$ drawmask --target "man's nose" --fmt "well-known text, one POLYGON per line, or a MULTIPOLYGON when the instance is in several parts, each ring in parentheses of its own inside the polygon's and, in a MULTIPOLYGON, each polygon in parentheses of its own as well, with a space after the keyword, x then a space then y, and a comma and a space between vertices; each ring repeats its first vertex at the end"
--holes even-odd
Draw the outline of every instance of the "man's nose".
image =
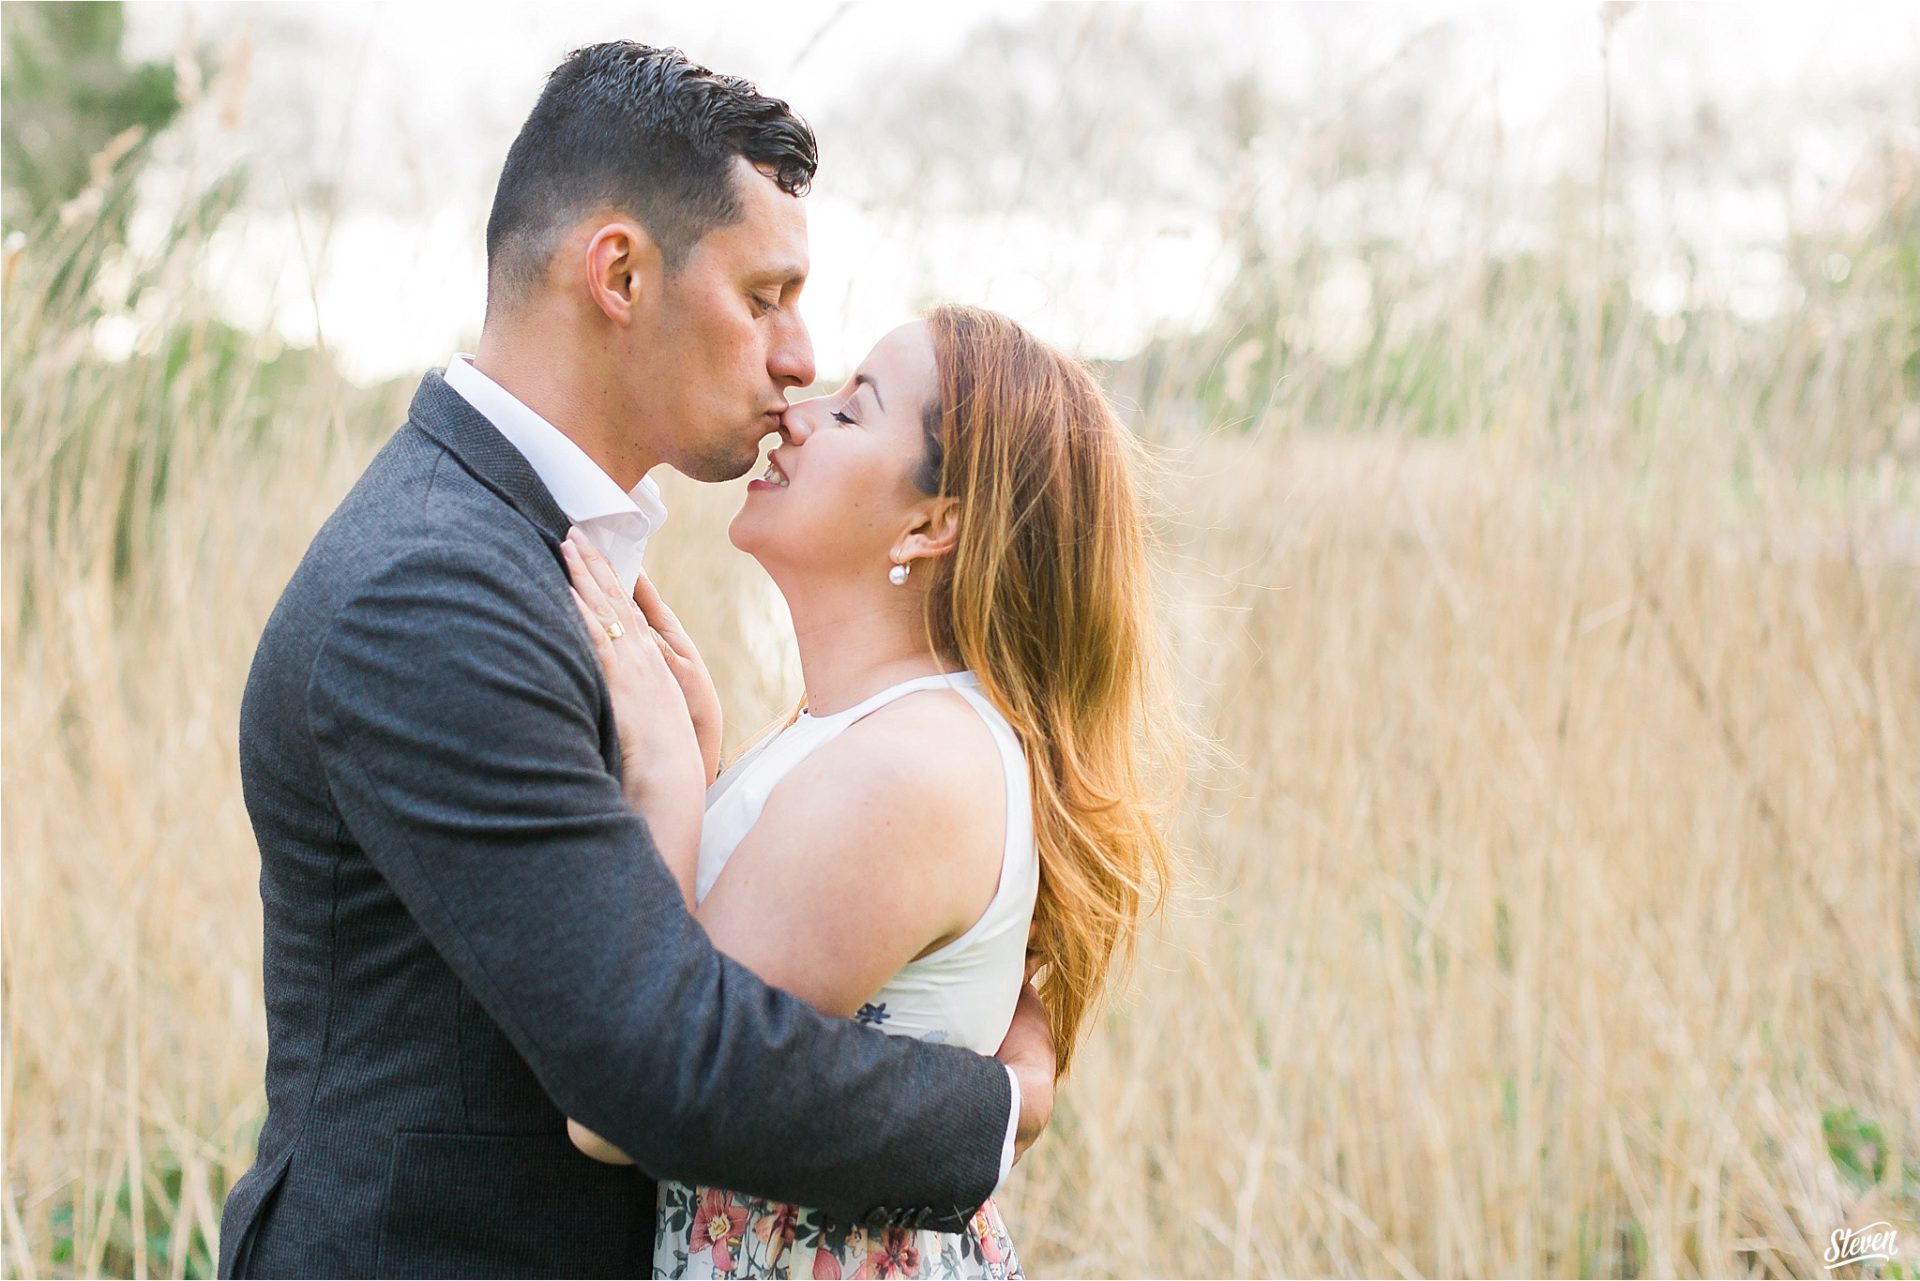
POLYGON ((777 330, 768 360, 768 370, 778 385, 784 388, 810 386, 817 376, 811 340, 804 321, 794 309, 785 314, 789 322, 777 330))

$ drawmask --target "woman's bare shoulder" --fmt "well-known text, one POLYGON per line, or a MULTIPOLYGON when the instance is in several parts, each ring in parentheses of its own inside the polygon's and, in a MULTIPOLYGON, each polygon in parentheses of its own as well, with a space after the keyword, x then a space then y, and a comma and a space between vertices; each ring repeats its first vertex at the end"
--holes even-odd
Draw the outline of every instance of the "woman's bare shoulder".
POLYGON ((906 695, 853 725, 806 756, 775 785, 754 825, 736 847, 696 914, 722 951, 830 1013, 849 1014, 902 966, 960 936, 980 918, 998 888, 1004 847, 1006 790, 992 733, 960 696, 943 691, 906 695))
POLYGON ((831 746, 841 746, 843 764, 858 763, 867 778, 885 777, 894 785, 908 787, 923 803, 979 811, 983 798, 999 797, 1004 791, 999 749, 981 714, 959 693, 949 690, 920 690, 895 700, 849 727, 831 746))
POLYGON ((791 820, 837 829, 844 844, 868 846, 899 875, 920 866, 965 900, 980 897, 981 908, 996 887, 1004 843, 1006 790, 997 746, 981 715, 957 692, 932 690, 908 694, 861 719, 801 762, 769 795, 762 817, 779 825, 791 820), (900 839, 938 835, 938 840, 900 839))

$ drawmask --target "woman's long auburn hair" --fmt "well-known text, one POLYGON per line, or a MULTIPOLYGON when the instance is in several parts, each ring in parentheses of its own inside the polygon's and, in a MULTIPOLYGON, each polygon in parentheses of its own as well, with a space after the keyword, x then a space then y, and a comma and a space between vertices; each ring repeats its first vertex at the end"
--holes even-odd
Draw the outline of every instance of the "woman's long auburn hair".
POLYGON ((1167 824, 1182 781, 1184 737, 1166 681, 1141 490, 1148 459, 1132 432, 1120 422, 1090 373, 1004 316, 978 308, 948 305, 926 319, 940 375, 937 405, 928 409, 929 452, 921 488, 937 475, 937 494, 958 499, 958 539, 952 553, 915 567, 933 574, 927 597, 927 628, 933 652, 964 662, 1019 736, 1028 757, 1040 874, 1028 959, 1044 968, 1039 991, 1051 1018, 1061 1075, 1112 971, 1130 961, 1143 906, 1164 901, 1172 864, 1167 824))

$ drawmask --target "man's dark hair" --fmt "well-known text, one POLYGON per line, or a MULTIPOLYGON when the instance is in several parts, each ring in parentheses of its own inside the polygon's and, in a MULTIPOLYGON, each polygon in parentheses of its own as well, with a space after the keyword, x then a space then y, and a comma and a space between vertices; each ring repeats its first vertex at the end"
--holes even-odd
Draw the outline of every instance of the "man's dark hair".
POLYGON ((596 207, 609 205, 635 216, 660 248, 667 271, 676 271, 704 234, 741 216, 733 173, 735 157, 743 157, 770 174, 785 193, 803 195, 818 165, 813 131, 783 101, 760 94, 751 83, 692 63, 681 51, 616 40, 573 51, 554 71, 506 156, 487 228, 489 303, 521 299, 540 281, 559 232, 596 207))

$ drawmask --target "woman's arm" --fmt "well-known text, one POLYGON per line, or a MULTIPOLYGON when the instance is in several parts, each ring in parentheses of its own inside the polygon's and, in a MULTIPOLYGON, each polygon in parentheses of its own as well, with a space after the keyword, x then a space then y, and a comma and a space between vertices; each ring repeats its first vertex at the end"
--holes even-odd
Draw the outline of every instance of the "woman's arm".
MULTIPOLYGON (((700 918, 716 945, 775 986, 785 987, 823 1012, 850 1015, 901 966, 965 931, 997 889, 1005 829, 1005 791, 996 747, 976 712, 955 694, 931 692, 907 697, 856 724, 783 779, 709 895, 700 918)), ((648 695, 634 649, 608 643, 605 625, 614 622, 652 640, 679 682, 697 729, 699 694, 713 690, 691 642, 643 575, 631 600, 621 598, 611 567, 577 534, 566 549, 570 575, 623 730, 667 710, 648 695)), ((1051 1043, 1041 1014, 1030 1063, 1003 1048, 1002 1057, 1022 1083, 1018 1121, 1023 1148, 1051 1111, 1051 1043)), ((674 820, 629 785, 628 802, 655 827, 664 858, 690 902, 700 826, 695 808, 691 826, 674 820)), ((629 1163, 627 1153, 572 1117, 568 1131, 578 1149, 602 1162, 629 1163)), ((715 772, 718 702, 711 698, 711 734, 699 734, 709 782, 715 772)))
POLYGON ((576 604, 615 708, 622 758, 622 789, 630 809, 647 821, 659 853, 680 886, 683 900, 691 910, 707 780, 711 777, 679 683, 668 662, 669 646, 649 624, 635 600, 627 598, 605 559, 577 529, 570 530, 561 547, 576 604))
POLYGON ((997 889, 1005 837, 1005 784, 997 749, 979 715, 955 693, 928 691, 907 696, 856 723, 807 757, 775 787, 755 825, 738 845, 695 915, 718 947, 773 985, 789 990, 826 1014, 850 1016, 908 962, 957 937, 978 919, 997 889))
MULTIPOLYGON (((931 692, 909 696, 864 719, 809 756, 779 783, 695 914, 716 945, 766 982, 795 994, 825 1014, 849 1018, 905 964, 962 934, 982 914, 997 888, 1005 834, 1005 787, 997 750, 977 713, 955 694, 931 692)), ((572 1119, 568 1132, 581 1152, 609 1164, 630 1163, 624 1152, 572 1119)), ((1032 1109, 1042 1125, 1050 1106, 1032 1109)))

